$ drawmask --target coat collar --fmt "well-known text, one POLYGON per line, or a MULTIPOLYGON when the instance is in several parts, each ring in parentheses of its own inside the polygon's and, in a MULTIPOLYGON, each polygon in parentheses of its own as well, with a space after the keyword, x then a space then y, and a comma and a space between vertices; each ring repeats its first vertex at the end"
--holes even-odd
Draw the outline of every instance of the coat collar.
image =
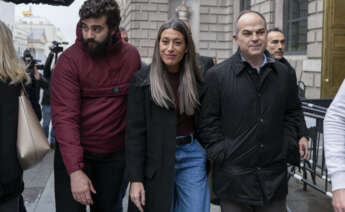
MULTIPOLYGON (((236 75, 239 75, 247 66, 251 66, 250 65, 241 54, 240 51, 239 47, 238 49, 234 56, 233 57, 234 64, 235 68, 236 75)), ((266 49, 264 52, 264 53, 267 59, 267 63, 263 66, 270 65, 271 65, 275 63, 276 61, 269 53, 266 49)))

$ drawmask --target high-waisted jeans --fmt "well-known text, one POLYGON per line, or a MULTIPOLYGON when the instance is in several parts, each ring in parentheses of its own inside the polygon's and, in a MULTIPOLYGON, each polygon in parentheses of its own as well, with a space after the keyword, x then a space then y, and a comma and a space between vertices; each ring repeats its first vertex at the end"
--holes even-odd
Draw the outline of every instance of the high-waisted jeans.
POLYGON ((207 175, 206 170, 206 161, 207 159, 205 150, 203 148, 196 139, 193 139, 192 143, 191 143, 176 147, 175 170, 175 186, 172 204, 171 212, 210 212, 210 195, 209 191, 207 175))

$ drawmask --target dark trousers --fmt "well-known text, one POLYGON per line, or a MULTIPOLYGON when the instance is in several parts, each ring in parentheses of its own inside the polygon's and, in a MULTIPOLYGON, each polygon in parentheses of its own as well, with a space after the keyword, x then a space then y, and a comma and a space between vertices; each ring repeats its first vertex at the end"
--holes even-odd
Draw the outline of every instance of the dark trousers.
MULTIPOLYGON (((84 153, 84 161, 85 167, 83 170, 91 180, 96 191, 96 194, 92 194, 94 204, 90 206, 91 212, 115 212, 116 204, 118 200, 123 178, 125 164, 124 151, 114 153, 105 155, 101 154, 84 153)), ((86 207, 74 200, 71 191, 70 178, 65 168, 58 145, 58 142, 55 151, 54 165, 55 179, 55 192, 56 212, 86 212, 86 207)))
POLYGON ((1 202, 0 205, 0 211, 3 212, 20 212, 20 201, 19 196, 12 198, 4 202, 1 202))
POLYGON ((120 192, 119 197, 117 204, 116 210, 113 212, 123 212, 123 204, 122 206, 124 196, 125 196, 129 182, 129 179, 128 174, 126 169, 124 172, 124 175, 123 180, 120 192))
POLYGON ((224 212, 287 212, 286 205, 286 198, 283 199, 265 203, 264 206, 250 206, 243 204, 238 203, 231 201, 222 201, 221 199, 221 211, 224 212))

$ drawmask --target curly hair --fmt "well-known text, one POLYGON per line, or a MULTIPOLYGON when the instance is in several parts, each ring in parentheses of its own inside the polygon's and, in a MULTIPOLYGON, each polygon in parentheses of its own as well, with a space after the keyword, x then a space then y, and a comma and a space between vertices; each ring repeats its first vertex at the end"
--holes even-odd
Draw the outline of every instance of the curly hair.
POLYGON ((119 6, 115 0, 86 0, 79 11, 79 15, 81 20, 84 20, 90 18, 99 18, 105 15, 107 19, 106 22, 109 28, 112 29, 117 29, 121 21, 120 12, 119 6))

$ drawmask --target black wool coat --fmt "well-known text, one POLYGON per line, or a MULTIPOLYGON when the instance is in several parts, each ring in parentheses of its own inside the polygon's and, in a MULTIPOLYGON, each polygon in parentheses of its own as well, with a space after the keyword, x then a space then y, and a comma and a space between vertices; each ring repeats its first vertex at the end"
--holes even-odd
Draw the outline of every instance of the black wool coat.
POLYGON ((289 142, 296 142, 301 110, 300 104, 297 94, 296 77, 286 66, 275 60, 266 52, 268 63, 261 69, 259 77, 257 71, 242 59, 239 50, 234 56, 208 70, 205 80, 205 94, 201 101, 200 118, 199 122, 201 143, 206 147, 209 159, 213 162, 213 187, 216 194, 221 200, 229 200, 250 205, 263 205, 265 201, 275 200, 283 198, 287 195, 287 149, 289 142))
POLYGON ((207 73, 205 72, 212 67, 213 66, 214 66, 213 58, 211 57, 205 56, 201 56, 200 54, 200 63, 203 73, 207 73))
MULTIPOLYGON (((176 147, 176 111, 173 109, 168 110, 156 105, 152 99, 148 77, 149 76, 150 66, 147 66, 134 74, 130 83, 127 112, 126 135, 125 147, 126 151, 126 164, 129 176, 130 182, 143 182, 146 196, 146 201, 145 212, 157 212, 170 211, 172 197, 174 186, 174 167, 176 147)), ((130 200, 128 212, 137 212, 136 206, 130 200)))
POLYGON ((23 190, 22 174, 23 172, 18 161, 17 156, 16 144, 17 138, 18 114, 18 98, 20 94, 21 85, 10 85, 1 81, 0 82, 0 94, 1 98, 0 105, 0 204, 5 201, 20 194, 23 190))
MULTIPOLYGON (((301 113, 300 118, 301 119, 298 133, 298 137, 300 138, 304 137, 308 137, 308 131, 306 126, 306 122, 305 122, 303 113, 301 113)), ((295 70, 287 60, 284 57, 278 61, 280 62, 288 67, 288 69, 296 75, 296 71, 295 70)), ((299 87, 298 88, 299 90, 299 87)))

